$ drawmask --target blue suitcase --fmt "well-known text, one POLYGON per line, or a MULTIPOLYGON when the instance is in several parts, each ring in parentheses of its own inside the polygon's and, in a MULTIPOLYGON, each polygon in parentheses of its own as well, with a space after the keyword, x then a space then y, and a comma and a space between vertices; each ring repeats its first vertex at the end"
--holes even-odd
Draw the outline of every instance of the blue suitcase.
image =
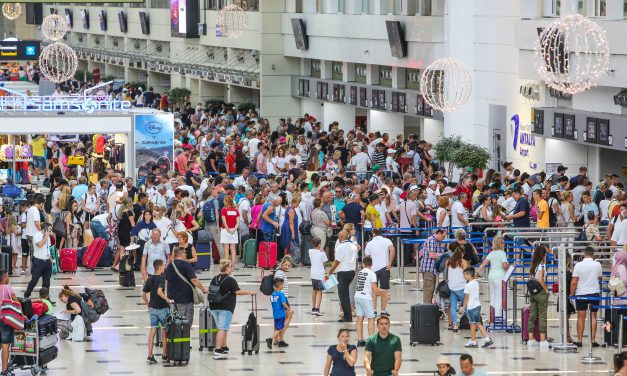
POLYGON ((195 244, 196 250, 197 260, 195 264, 195 270, 208 270, 211 268, 212 260, 212 255, 211 242, 209 243, 199 243, 195 244))

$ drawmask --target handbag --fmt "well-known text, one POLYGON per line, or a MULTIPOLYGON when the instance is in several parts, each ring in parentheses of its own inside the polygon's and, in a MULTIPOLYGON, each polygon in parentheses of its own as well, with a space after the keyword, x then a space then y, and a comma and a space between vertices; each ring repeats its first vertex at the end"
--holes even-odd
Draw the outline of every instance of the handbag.
POLYGON ((204 296, 202 291, 198 288, 194 286, 181 274, 176 265, 174 261, 173 260, 172 264, 175 271, 182 280, 188 285, 189 285, 192 290, 194 304, 200 304, 204 302, 204 296))
POLYGON ((527 285, 528 295, 534 295, 538 293, 543 290, 543 288, 541 284, 535 279, 531 278, 527 281, 527 285))
POLYGON ((625 285, 622 280, 618 277, 613 277, 609 280, 608 285, 608 289, 616 296, 621 296, 626 290, 627 289, 625 285))
POLYGON ((52 227, 53 231, 54 232, 64 238, 65 237, 67 236, 67 231, 65 223, 65 217, 66 213, 64 210, 55 220, 52 227))
POLYGON ((304 220, 299 226, 299 230, 302 236, 303 235, 311 235, 312 222, 307 220, 304 220))
MULTIPOLYGON (((1 301, 0 310, 0 314, 2 322, 3 322, 12 328, 16 330, 24 330, 24 324, 25 318, 23 314, 21 304, 17 302, 10 299, 5 299, 1 301)), ((5 289, 6 291, 6 285, 4 285, 5 289)))

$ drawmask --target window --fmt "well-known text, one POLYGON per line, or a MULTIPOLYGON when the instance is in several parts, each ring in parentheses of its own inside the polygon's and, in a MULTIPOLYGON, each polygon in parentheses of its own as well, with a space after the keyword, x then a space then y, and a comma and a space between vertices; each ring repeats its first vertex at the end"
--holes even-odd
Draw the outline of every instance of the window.
POLYGON ((170 1, 168 0, 151 0, 151 8, 160 9, 168 9, 170 6, 170 1))
POLYGON ((624 7, 623 5, 624 13, 624 17, 627 18, 627 0, 624 0, 624 7))
POLYGON ((333 102, 341 103, 345 103, 345 85, 334 84, 333 87, 333 96, 332 98, 333 102))
POLYGON ((416 11, 416 15, 425 16, 431 16, 432 14, 431 4, 431 0, 418 0, 417 8, 416 11))
POLYGON ((390 67, 380 67, 379 72, 379 85, 391 87, 392 85, 392 68, 390 67))
POLYGON ((299 82, 298 92, 298 96, 302 96, 307 97, 309 96, 309 80, 304 79, 300 79, 299 82))
POLYGON ((333 62, 332 65, 332 79, 335 80, 342 80, 343 78, 343 73, 342 69, 343 67, 343 63, 341 62, 333 62))
POLYGON ((409 89, 419 90, 420 88, 420 71, 416 69, 407 69, 406 72, 406 88, 409 89))
POLYGON ((367 69, 365 64, 355 64, 355 81, 361 83, 366 83, 367 69))
POLYGON ((311 60, 311 76, 314 77, 320 78, 321 76, 321 61, 319 60, 311 60))
POLYGON ((359 105, 363 107, 368 107, 367 88, 363 87, 360 87, 359 90, 359 105))
POLYGON ((595 2, 595 16, 598 17, 606 17, 607 15, 607 0, 594 0, 595 2))

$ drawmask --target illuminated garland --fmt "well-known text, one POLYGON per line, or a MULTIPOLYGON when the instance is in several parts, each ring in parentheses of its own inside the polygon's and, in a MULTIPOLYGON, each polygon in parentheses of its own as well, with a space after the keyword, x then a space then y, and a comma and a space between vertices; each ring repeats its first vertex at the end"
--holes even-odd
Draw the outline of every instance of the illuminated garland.
POLYGON ((16 19, 21 15, 22 11, 22 6, 18 3, 4 3, 2 6, 2 12, 5 17, 10 20, 14 20, 16 19))
POLYGON ((39 59, 39 65, 42 73, 50 82, 60 83, 64 82, 73 77, 76 71, 78 64, 78 58, 75 51, 71 47, 59 42, 55 42, 45 47, 41 52, 39 59))
POLYGON ((225 7, 220 10, 217 17, 217 27, 220 29, 222 36, 234 39, 239 38, 247 30, 248 26, 247 5, 245 1, 241 0, 225 6, 225 7))
POLYGON ((462 63, 455 59, 450 57, 445 57, 434 62, 426 68, 421 77, 420 82, 420 86, 425 101, 432 107, 443 112, 452 112, 456 110, 461 106, 469 99, 472 86, 472 78, 468 70, 462 63))
POLYGON ((56 41, 61 40, 68 30, 68 26, 66 20, 62 17, 55 14, 51 14, 43 19, 41 26, 41 31, 44 37, 51 40, 56 41))

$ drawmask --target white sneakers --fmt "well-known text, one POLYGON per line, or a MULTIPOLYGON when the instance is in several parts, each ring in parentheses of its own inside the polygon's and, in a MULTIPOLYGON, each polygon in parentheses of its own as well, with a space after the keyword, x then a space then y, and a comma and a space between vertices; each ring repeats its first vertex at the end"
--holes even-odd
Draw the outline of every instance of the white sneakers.
POLYGON ((546 341, 541 341, 539 345, 541 349, 548 349, 550 348, 550 344, 549 342, 545 340, 546 341))
POLYGON ((541 341, 529 340, 527 344, 527 347, 530 348, 534 347, 538 347, 542 349, 549 349, 550 347, 550 343, 547 341, 541 341))

